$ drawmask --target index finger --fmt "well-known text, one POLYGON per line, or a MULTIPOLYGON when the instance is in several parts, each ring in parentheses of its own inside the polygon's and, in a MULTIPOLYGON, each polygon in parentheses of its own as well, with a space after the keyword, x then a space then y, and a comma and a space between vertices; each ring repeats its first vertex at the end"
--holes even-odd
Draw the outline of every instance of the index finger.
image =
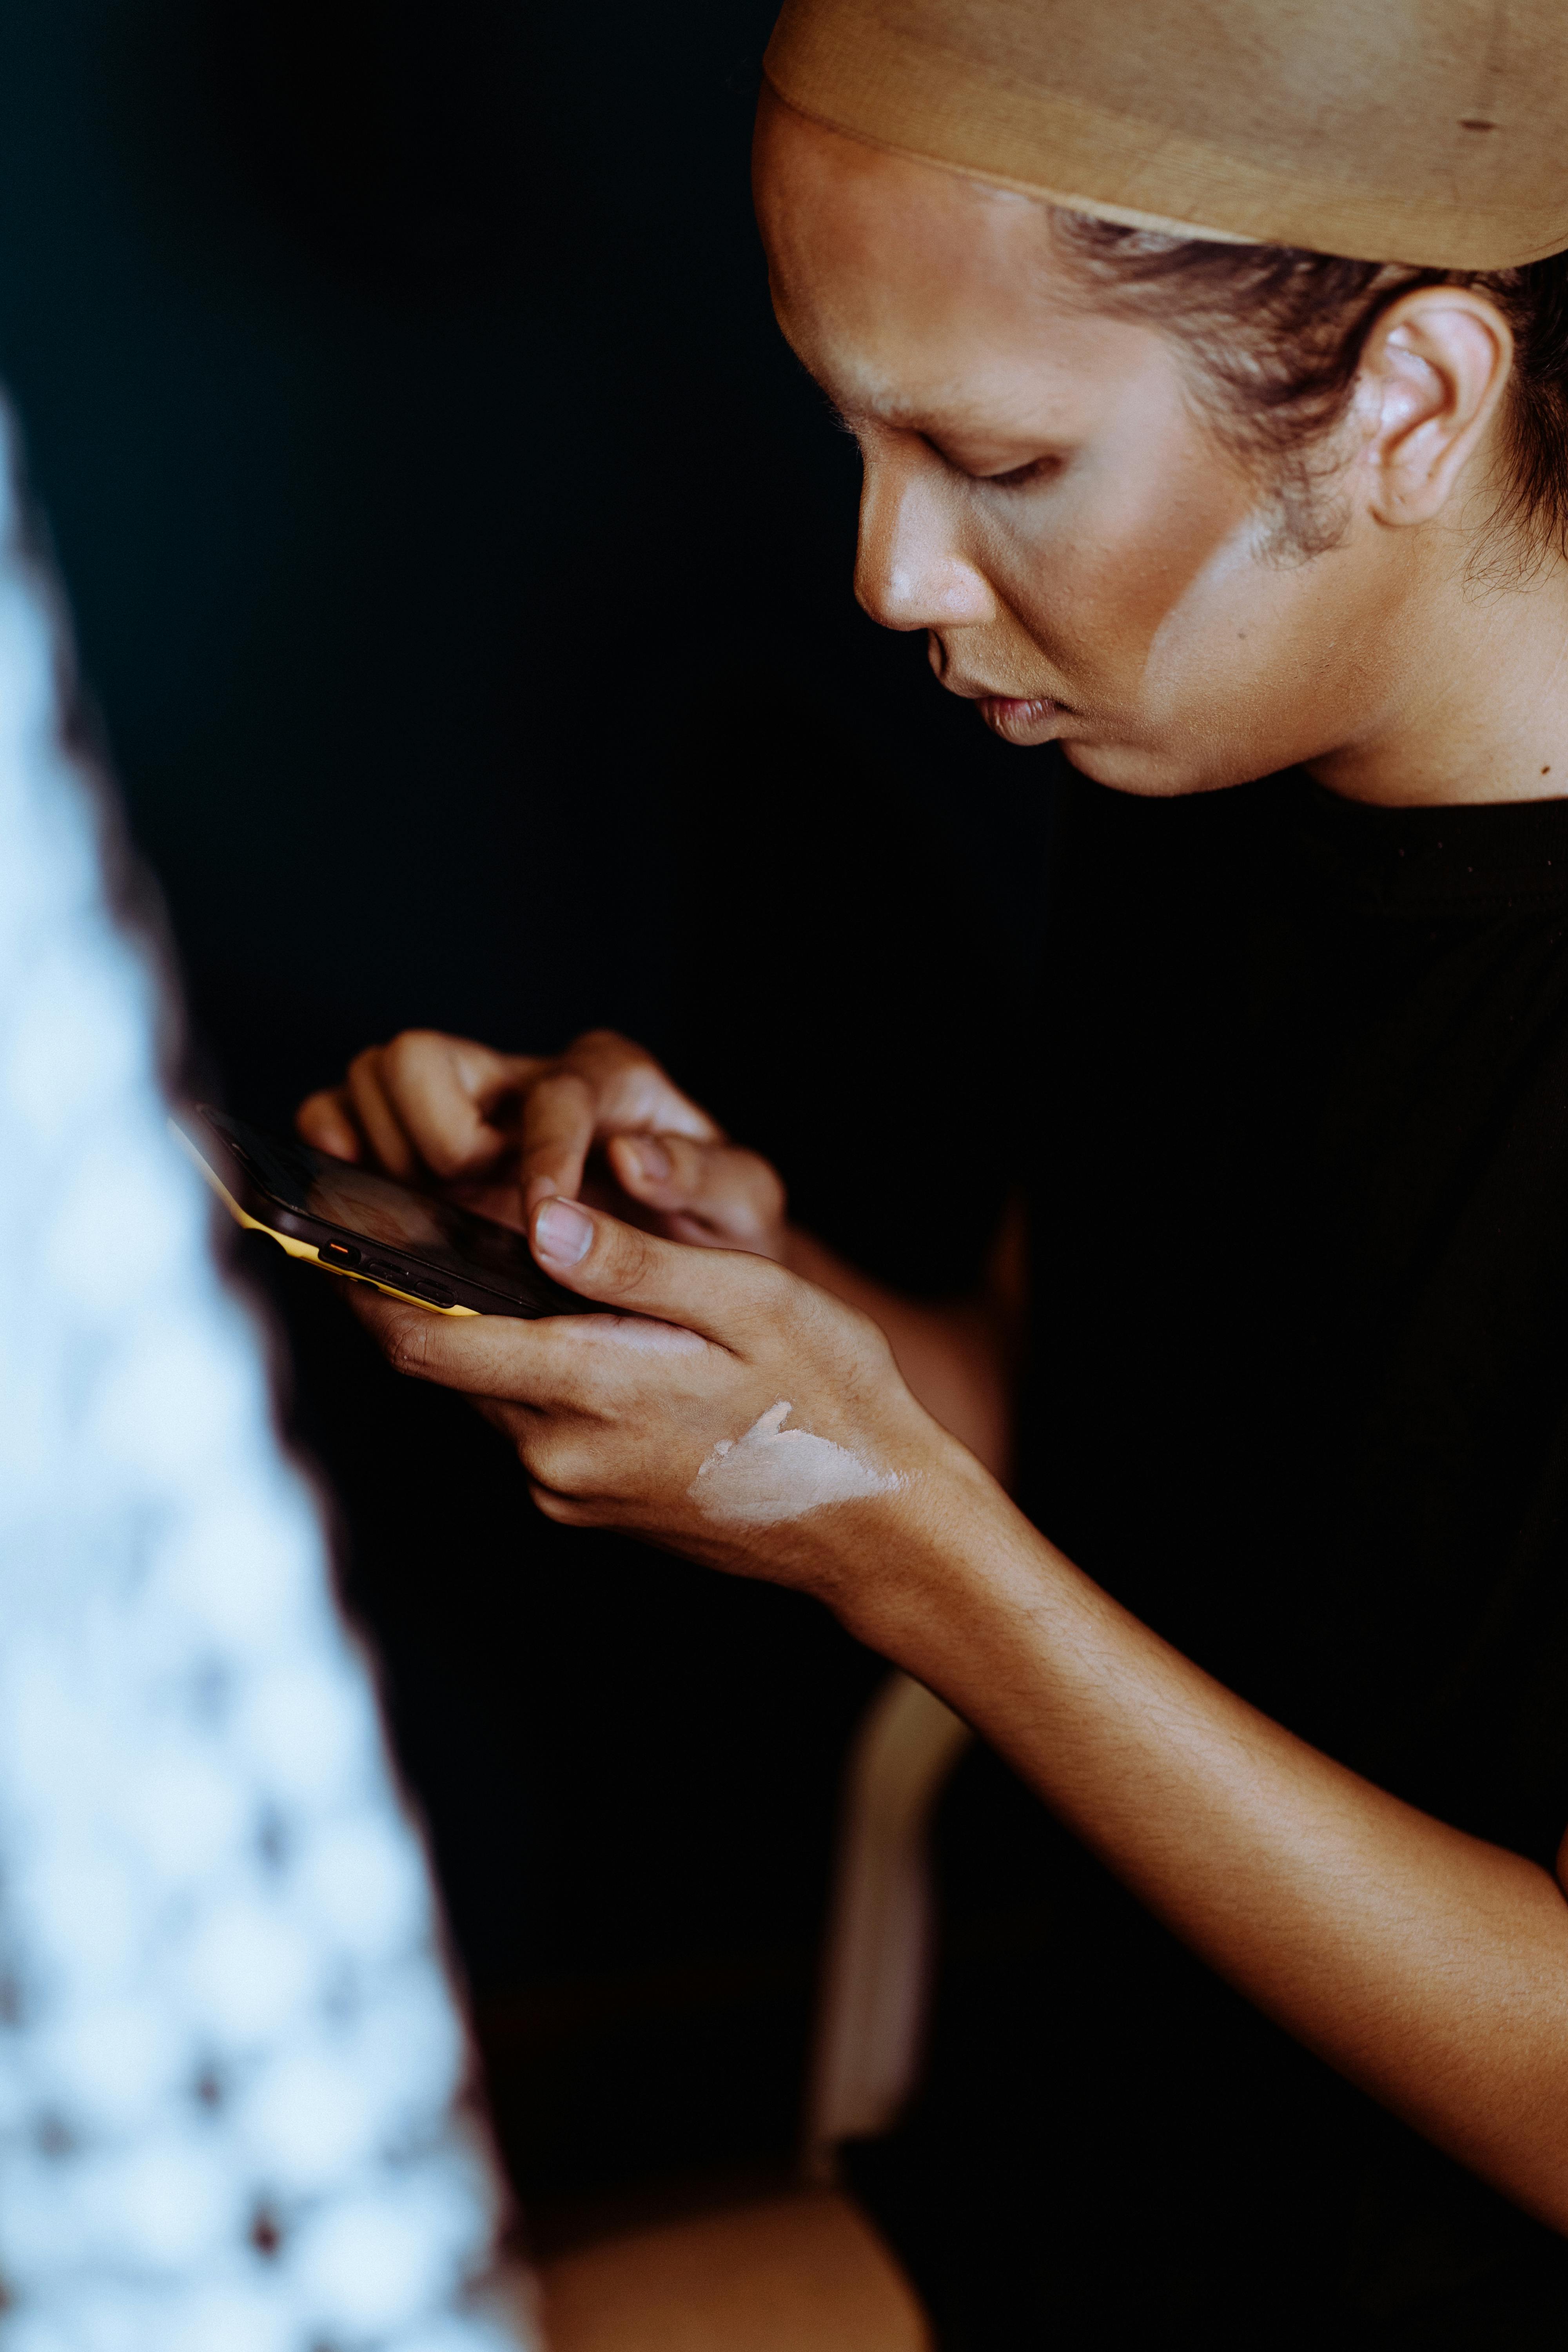
POLYGON ((538 1202, 557 1194, 574 1198, 581 1189, 586 1159, 598 1128, 599 1108, 593 1087, 583 1076, 563 1067, 546 1074, 528 1091, 523 1107, 519 1172, 525 1218, 538 1202))
POLYGON ((295 1113, 296 1128, 304 1140, 330 1156, 351 1162, 360 1159, 363 1142, 348 1105, 344 1088, 320 1089, 303 1100, 295 1113))
POLYGON ((345 1285, 354 1311, 375 1337, 394 1370, 483 1400, 542 1409, 584 1398, 589 1390, 602 1401, 618 1385, 647 1380, 648 1356, 707 1354, 710 1343, 694 1331, 642 1317, 614 1314, 528 1320, 500 1315, 452 1318, 395 1300, 363 1283, 345 1285))
POLYGON ((594 1143, 614 1134, 639 1131, 676 1134, 702 1142, 722 1141, 721 1130, 697 1105, 679 1090, 650 1055, 616 1032, 602 1030, 584 1034, 524 1096, 520 1170, 525 1216, 542 1201, 557 1195, 572 1199, 580 1192, 585 1161, 594 1143))

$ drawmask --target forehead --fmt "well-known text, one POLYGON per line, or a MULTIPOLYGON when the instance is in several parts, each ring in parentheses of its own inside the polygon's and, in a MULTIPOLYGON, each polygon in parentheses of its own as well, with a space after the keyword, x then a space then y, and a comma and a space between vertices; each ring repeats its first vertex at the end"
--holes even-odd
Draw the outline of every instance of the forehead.
POLYGON ((847 415, 914 427, 971 412, 989 424, 1036 412, 1150 341, 1148 330, 1091 313, 1055 253, 1046 207, 1026 197, 870 147, 808 121, 773 99, 759 113, 754 173, 757 205, 780 323, 798 354, 847 415))

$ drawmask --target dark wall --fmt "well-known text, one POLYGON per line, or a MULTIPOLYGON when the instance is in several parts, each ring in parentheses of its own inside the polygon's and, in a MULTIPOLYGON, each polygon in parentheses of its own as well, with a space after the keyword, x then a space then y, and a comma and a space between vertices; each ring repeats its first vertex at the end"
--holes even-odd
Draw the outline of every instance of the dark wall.
MULTIPOLYGON (((605 1020, 649 1038, 730 1124, 778 1156, 805 1216, 887 1272, 933 1289, 964 1278, 995 1206, 1045 826, 1044 766, 991 743, 925 677, 921 646, 875 632, 849 597, 857 462, 773 330, 745 185, 750 119, 773 0, 550 9, 491 0, 14 0, 0 19, 0 357, 75 612, 86 675, 184 965, 204 1078, 251 1115, 278 1118, 359 1045, 416 1021, 535 1047, 605 1020)), ((523 2185, 537 2197, 776 2152, 788 2143, 836 1779, 847 1730, 879 1670, 807 1603, 535 1523, 506 1454, 453 1401, 397 1391, 322 1284, 258 1265, 291 1335, 298 1428, 337 1486, 349 1588, 379 1642, 405 1763, 426 1810, 523 2185)))

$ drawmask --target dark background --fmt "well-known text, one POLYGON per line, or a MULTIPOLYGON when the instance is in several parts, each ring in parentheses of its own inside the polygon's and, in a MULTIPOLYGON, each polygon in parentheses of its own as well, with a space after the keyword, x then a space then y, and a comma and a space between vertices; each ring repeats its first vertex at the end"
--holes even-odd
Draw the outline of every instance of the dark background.
MULTIPOLYGON (((746 188, 750 120, 773 0, 545 9, 509 0, 12 0, 0 20, 0 361, 76 619, 84 670, 140 844, 161 883, 188 992, 201 1081, 253 1118, 279 1119, 362 1045, 417 1023, 536 1049, 606 1021, 647 1039, 731 1128, 779 1160, 803 1219, 894 1279, 935 1292, 968 1278, 997 1205, 1047 828, 1044 767, 990 741, 925 676, 921 643, 881 635, 849 595, 858 461, 773 329, 746 188)), ((262 1249, 255 1262, 292 1340, 295 1429, 338 1493, 345 1579, 379 1649, 404 1766, 427 1816, 512 2170, 541 2224, 675 2183, 766 2176, 788 2163, 842 1752, 881 1668, 807 1602, 533 1520, 509 1456, 455 1400, 398 1389, 330 1293, 262 1249)))

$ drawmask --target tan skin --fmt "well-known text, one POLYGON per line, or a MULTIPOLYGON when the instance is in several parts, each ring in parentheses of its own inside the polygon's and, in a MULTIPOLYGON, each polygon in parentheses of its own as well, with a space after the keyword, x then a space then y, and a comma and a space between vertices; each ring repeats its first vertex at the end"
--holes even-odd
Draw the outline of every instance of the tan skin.
MULTIPOLYGON (((786 1223, 778 1178, 736 1146, 634 1045, 601 1034, 542 1059, 416 1032, 358 1057, 343 1087, 302 1107, 301 1131, 329 1150, 459 1182, 528 1229, 555 1277, 616 1313, 536 1324, 447 1321, 356 1291, 361 1311, 398 1369, 468 1391, 516 1446, 541 1508, 565 1523, 619 1528, 722 1569, 812 1592, 861 1638, 948 1698, 1175 1934, 1304 2043, 1552 2227, 1568 2231, 1568 1900, 1551 1873, 1402 1804, 1262 1717, 1130 1617, 1018 1514, 992 1473, 1005 1465, 1010 1329, 1021 1291, 1016 1247, 1005 1244, 989 1297, 941 1311, 893 1297, 786 1223), (798 1424, 903 1475, 902 1487, 765 1528, 719 1525, 688 1493, 703 1459, 784 1397, 798 1424), (596 1140, 617 1207, 573 1205, 596 1140)), ((1187 397, 1180 352, 1152 330, 1086 312, 1052 251, 1047 215, 1024 200, 838 139, 766 102, 758 130, 757 197, 782 328, 858 437, 867 462, 856 592, 888 626, 926 630, 937 675, 1019 742, 1060 738, 1075 765, 1110 784, 1146 793, 1205 790, 1302 761, 1332 791, 1388 804, 1550 794, 1568 770, 1568 579, 1554 562, 1510 588, 1477 584, 1495 516, 1510 331, 1483 297, 1442 288, 1403 298, 1372 336, 1340 455, 1344 534, 1334 551, 1292 565, 1272 553, 1266 493, 1222 454, 1187 397)))

